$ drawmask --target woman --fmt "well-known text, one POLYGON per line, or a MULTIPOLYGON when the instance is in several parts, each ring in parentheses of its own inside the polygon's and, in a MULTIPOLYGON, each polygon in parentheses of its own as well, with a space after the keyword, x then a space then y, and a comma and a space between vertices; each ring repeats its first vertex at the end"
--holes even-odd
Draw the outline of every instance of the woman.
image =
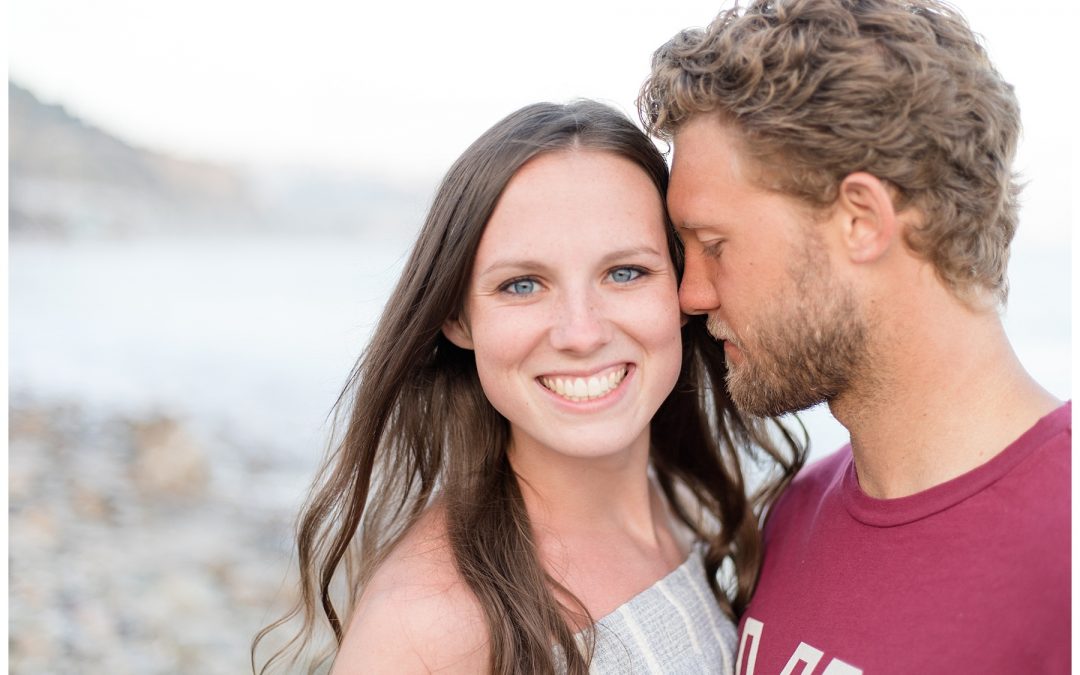
POLYGON ((317 482, 298 531, 304 629, 293 643, 309 642, 320 605, 338 642, 332 673, 407 672, 630 672, 651 667, 680 672, 731 671, 735 618, 750 596, 760 559, 759 515, 800 465, 803 452, 784 430, 787 455, 773 446, 760 428, 739 417, 723 393, 723 353, 696 320, 683 327, 677 300, 680 248, 663 208, 668 169, 651 141, 621 114, 595 102, 536 104, 513 113, 486 132, 459 158, 442 183, 410 259, 363 357, 351 376, 349 425, 317 482), (750 503, 746 496, 740 451, 761 447, 779 472, 750 503), (342 606, 330 599, 335 578, 343 580, 347 597, 342 606), (734 569, 723 589, 716 573, 726 560, 734 569), (668 628, 662 640, 652 633, 656 621, 668 628))

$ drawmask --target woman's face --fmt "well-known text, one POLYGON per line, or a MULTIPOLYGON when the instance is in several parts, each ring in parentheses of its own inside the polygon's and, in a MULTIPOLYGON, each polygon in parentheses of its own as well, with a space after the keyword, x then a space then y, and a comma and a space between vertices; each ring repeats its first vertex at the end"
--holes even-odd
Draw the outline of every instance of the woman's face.
POLYGON ((448 337, 460 346, 473 349, 480 380, 490 402, 511 424, 513 453, 535 451, 585 457, 612 455, 634 447, 647 453, 649 421, 677 381, 681 363, 681 325, 675 269, 669 254, 660 194, 645 172, 634 163, 607 151, 570 150, 540 155, 524 165, 507 185, 480 241, 462 318, 445 326, 448 337))

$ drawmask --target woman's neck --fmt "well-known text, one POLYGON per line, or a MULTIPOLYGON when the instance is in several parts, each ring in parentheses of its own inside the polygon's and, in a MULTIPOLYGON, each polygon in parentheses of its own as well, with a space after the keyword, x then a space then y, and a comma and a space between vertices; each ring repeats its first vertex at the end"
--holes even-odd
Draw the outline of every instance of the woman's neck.
POLYGON ((550 531, 571 535, 577 532, 594 535, 604 532, 611 534, 620 533, 640 539, 643 545, 654 539, 658 519, 657 504, 648 475, 649 463, 649 440, 647 429, 632 445, 621 452, 592 457, 574 456, 545 448, 529 439, 514 438, 508 451, 510 463, 519 482, 526 506, 535 531, 550 531))
POLYGON ((676 523, 660 490, 649 477, 649 438, 647 429, 626 451, 598 457, 571 456, 519 443, 511 448, 509 458, 520 485, 541 563, 549 574, 581 600, 596 618, 650 585, 683 562, 688 553, 692 536, 676 523))
POLYGON ((685 559, 689 546, 689 537, 678 529, 660 490, 649 478, 649 435, 647 429, 633 445, 618 453, 597 457, 570 456, 519 442, 510 448, 510 462, 520 486, 541 559, 553 569, 582 564, 598 563, 613 553, 650 560, 656 569, 673 567, 685 559))

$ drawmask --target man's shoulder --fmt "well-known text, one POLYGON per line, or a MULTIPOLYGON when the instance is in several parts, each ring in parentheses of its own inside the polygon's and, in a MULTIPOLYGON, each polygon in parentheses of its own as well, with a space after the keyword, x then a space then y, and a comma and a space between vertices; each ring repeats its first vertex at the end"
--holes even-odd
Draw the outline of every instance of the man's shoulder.
POLYGON ((813 513, 822 500, 835 493, 839 485, 844 472, 848 470, 852 461, 852 451, 848 443, 834 452, 814 461, 802 469, 777 501, 769 518, 770 524, 775 528, 777 521, 785 522, 798 515, 813 513))
POLYGON ((1054 514, 1067 513, 1071 507, 1071 477, 1072 433, 1071 400, 1042 418, 1000 455, 1009 472, 1002 479, 1007 480, 1012 494, 1026 494, 1030 497, 1025 503, 1024 511, 1033 514, 1046 512, 1054 514))
MULTIPOLYGON (((1044 491, 1043 485, 1050 486, 1057 485, 1060 490, 1070 490, 1071 482, 1072 427, 1071 402, 1069 400, 1041 418, 1001 452, 986 464, 990 467, 998 466, 998 472, 1004 480, 1015 486, 1027 485, 1029 490, 1044 491)), ((1049 494, 1038 494, 1039 502, 1045 502, 1049 494)))
POLYGON ((801 470, 792 482, 788 490, 788 494, 806 497, 819 497, 835 487, 852 462, 852 452, 850 444, 845 445, 826 456, 812 462, 801 470))
POLYGON ((1049 443, 1060 445, 1063 440, 1067 446, 1071 440, 1072 422, 1072 403, 1071 399, 1062 404, 1038 422, 1033 429, 1046 428, 1049 443))

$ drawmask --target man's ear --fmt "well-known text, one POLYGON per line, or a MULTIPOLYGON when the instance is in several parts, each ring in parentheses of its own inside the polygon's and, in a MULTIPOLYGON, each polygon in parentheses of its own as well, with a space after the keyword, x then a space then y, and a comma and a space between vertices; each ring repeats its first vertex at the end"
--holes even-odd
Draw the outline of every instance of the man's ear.
POLYGON ((900 225, 893 201, 891 188, 880 179, 866 172, 855 172, 844 178, 840 185, 837 198, 837 212, 842 221, 842 243, 850 260, 857 263, 874 262, 886 252, 900 233, 900 225))
POLYGON ((466 318, 463 316, 456 316, 447 319, 443 324, 442 331, 447 338, 455 345, 463 349, 473 350, 473 342, 466 318))

